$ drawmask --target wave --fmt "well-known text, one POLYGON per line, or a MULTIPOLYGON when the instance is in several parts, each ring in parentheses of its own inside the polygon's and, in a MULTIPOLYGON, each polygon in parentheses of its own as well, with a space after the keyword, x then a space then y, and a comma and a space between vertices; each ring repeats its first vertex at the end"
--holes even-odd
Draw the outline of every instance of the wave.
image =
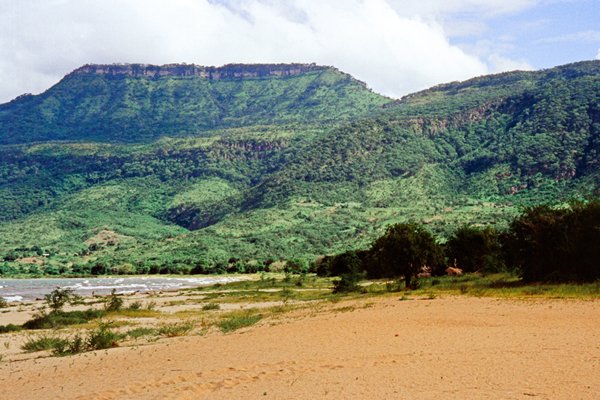
POLYGON ((119 289, 134 288, 147 289, 149 286, 139 283, 141 284, 136 284, 114 285, 106 285, 84 286, 79 284, 68 286, 63 287, 67 289, 80 290, 106 290, 119 289))
POLYGON ((184 277, 146 277, 142 276, 131 278, 96 278, 92 279, 82 278, 47 279, 27 279, 10 282, 2 281, 3 291, 0 295, 9 301, 16 302, 41 298, 58 286, 64 289, 71 289, 82 296, 89 296, 93 292, 97 294, 109 294, 113 289, 119 294, 168 290, 174 290, 212 285, 244 280, 244 277, 222 277, 214 276, 184 277))
POLYGON ((3 299, 8 302, 19 302, 23 300, 23 297, 18 295, 15 295, 11 296, 2 296, 3 299))

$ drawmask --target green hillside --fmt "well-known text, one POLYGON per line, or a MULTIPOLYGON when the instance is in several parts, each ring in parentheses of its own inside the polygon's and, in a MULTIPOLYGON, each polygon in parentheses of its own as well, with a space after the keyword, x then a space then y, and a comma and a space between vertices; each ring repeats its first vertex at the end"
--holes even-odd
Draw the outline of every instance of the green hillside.
POLYGON ((0 107, 0 144, 35 142, 49 140, 83 140, 129 142, 147 141, 166 135, 209 134, 212 129, 241 126, 304 123, 333 125, 368 113, 390 100, 368 90, 363 83, 334 68, 305 64, 255 65, 229 65, 219 68, 190 65, 172 65, 156 66, 135 64, 131 65, 87 65, 74 71, 49 90, 38 96, 24 95, 0 107))
POLYGON ((600 62, 594 60, 541 71, 507 73, 442 85, 393 101, 371 92, 363 84, 332 68, 311 65, 239 66, 208 68, 193 66, 83 66, 40 96, 28 96, 0 106, 0 178, 0 253, 5 271, 95 272, 202 272, 221 270, 234 258, 249 265, 281 258, 309 261, 315 256, 368 246, 391 223, 413 220, 427 224, 431 230, 444 237, 463 223, 503 226, 525 206, 542 203, 558 203, 600 194, 600 62))

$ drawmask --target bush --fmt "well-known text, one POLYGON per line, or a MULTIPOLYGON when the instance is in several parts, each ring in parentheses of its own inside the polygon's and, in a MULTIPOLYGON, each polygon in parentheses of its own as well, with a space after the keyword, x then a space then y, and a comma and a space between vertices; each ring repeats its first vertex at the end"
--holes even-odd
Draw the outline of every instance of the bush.
POLYGON ((53 350, 53 354, 57 355, 62 356, 80 353, 86 351, 86 347, 84 339, 80 335, 76 335, 76 336, 69 340, 65 340, 64 342, 60 342, 55 346, 53 350))
POLYGON ((99 318, 107 314, 102 310, 97 310, 90 309, 83 311, 71 311, 67 312, 59 311, 38 315, 23 324, 23 328, 28 329, 55 329, 71 325, 86 323, 91 320, 99 318))
POLYGON ((353 270, 341 275, 339 280, 332 281, 334 285, 333 292, 334 293, 363 292, 364 292, 364 288, 359 285, 359 282, 365 278, 365 273, 353 270))
POLYGON ((326 256, 318 263, 317 270, 317 275, 322 276, 340 276, 348 273, 351 271, 361 271, 364 269, 363 264, 363 260, 367 255, 367 251, 350 251, 334 256, 326 256))
POLYGON ((164 325, 160 327, 157 332, 160 335, 168 337, 172 337, 183 336, 194 328, 193 324, 189 322, 182 323, 176 323, 164 325))
POLYGON ((55 336, 41 335, 34 338, 32 337, 28 338, 26 342, 21 346, 21 349, 27 352, 34 352, 48 350, 52 350, 58 348, 62 348, 68 344, 68 340, 55 336))
POLYGON ((111 293, 107 298, 105 302, 104 307, 106 311, 117 311, 121 309, 122 307, 124 302, 122 298, 116 294, 116 289, 113 289, 111 293))
POLYGON ((109 324, 100 324, 100 326, 90 332, 86 338, 78 334, 71 339, 67 339, 63 341, 58 341, 53 350, 53 354, 62 356, 97 350, 110 348, 118 346, 118 341, 125 336, 115 332, 111 329, 109 324))
POLYGON ((220 305, 216 303, 210 303, 203 305, 202 308, 203 311, 216 310, 220 309, 220 305))
POLYGON ((250 326, 258 322, 263 317, 259 314, 254 314, 250 311, 244 311, 239 313, 235 313, 231 315, 227 318, 221 321, 217 324, 221 331, 225 333, 231 332, 244 327, 250 326))
POLYGON ((477 271, 490 272, 497 272, 504 269, 504 265, 501 242, 499 233, 490 227, 483 229, 466 226, 462 226, 451 236, 446 244, 446 255, 450 263, 454 263, 465 272, 473 272, 477 271))
POLYGON ((511 265, 519 268, 525 281, 580 281, 589 282, 600 279, 600 245, 600 201, 597 200, 588 204, 577 203, 568 208, 556 209, 546 206, 540 206, 527 209, 523 214, 512 222, 505 240, 507 259, 511 265))
POLYGON ((101 324, 98 328, 91 331, 88 338, 86 343, 87 349, 91 351, 94 350, 105 349, 119 346, 118 345, 118 342, 123 336, 111 330, 109 324, 101 324))
POLYGON ((67 303, 72 304, 80 300, 82 298, 75 294, 73 290, 67 288, 65 289, 57 288, 50 293, 44 296, 45 301, 49 307, 53 312, 57 312, 61 310, 67 303))
POLYGON ((128 310, 132 310, 134 311, 142 309, 143 304, 142 303, 141 301, 135 301, 131 303, 130 303, 128 307, 127 308, 128 310))
POLYGON ((12 332, 17 332, 23 329, 22 327, 17 325, 12 324, 8 324, 6 325, 0 325, 0 334, 12 332))
POLYGON ((127 332, 127 336, 128 336, 135 339, 145 336, 152 336, 157 334, 157 330, 152 328, 142 327, 138 327, 140 328, 135 328, 127 332))

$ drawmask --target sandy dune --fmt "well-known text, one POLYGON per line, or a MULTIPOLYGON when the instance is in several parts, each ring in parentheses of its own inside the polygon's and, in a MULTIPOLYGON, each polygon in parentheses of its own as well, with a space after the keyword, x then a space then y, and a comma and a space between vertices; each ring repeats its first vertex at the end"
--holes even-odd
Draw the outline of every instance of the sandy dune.
POLYGON ((0 363, 0 391, 2 399, 269 399, 341 399, 345 398, 392 399, 598 399, 600 395, 600 302, 538 300, 524 301, 449 297, 426 300, 371 299, 353 303, 334 304, 329 311, 286 317, 274 325, 267 319, 257 326, 225 335, 215 332, 208 335, 170 339, 139 347, 121 348, 60 358, 43 358, 0 363))

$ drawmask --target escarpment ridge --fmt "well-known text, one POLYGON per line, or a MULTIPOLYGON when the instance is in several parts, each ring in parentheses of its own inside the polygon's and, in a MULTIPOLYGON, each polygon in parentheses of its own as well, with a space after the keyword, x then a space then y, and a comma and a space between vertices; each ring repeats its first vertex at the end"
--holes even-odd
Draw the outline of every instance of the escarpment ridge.
POLYGON ((150 64, 87 64, 73 71, 70 75, 82 75, 89 74, 115 76, 146 77, 156 78, 165 76, 196 77, 213 80, 226 79, 239 79, 269 77, 279 77, 294 76, 309 72, 322 71, 335 68, 331 67, 320 66, 313 63, 271 64, 229 64, 218 67, 183 63, 179 64, 154 65, 150 64))

